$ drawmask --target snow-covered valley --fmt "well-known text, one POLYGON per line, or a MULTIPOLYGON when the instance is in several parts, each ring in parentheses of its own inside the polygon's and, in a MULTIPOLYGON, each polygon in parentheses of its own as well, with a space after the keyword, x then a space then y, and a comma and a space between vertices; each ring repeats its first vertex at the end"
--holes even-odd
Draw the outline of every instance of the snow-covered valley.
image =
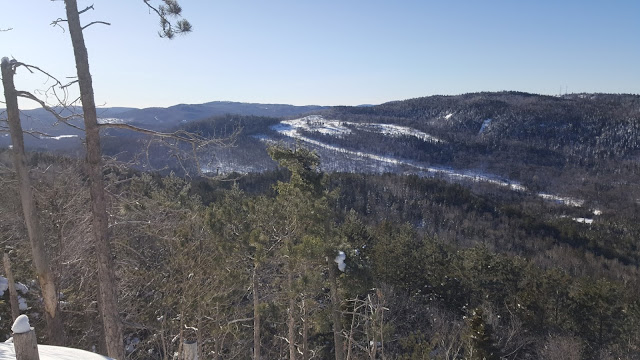
MULTIPOLYGON (((473 170, 463 170, 437 166, 432 166, 412 160, 378 154, 371 152, 357 151, 311 138, 311 134, 322 134, 337 138, 341 138, 352 133, 352 128, 391 137, 414 137, 422 141, 437 144, 444 144, 443 140, 412 128, 390 124, 366 123, 358 123, 335 120, 328 120, 318 115, 312 115, 303 118, 282 121, 270 128, 288 140, 299 142, 315 150, 320 154, 321 158, 332 159, 332 163, 324 162, 320 165, 324 171, 375 172, 381 173, 388 172, 407 174, 414 174, 427 177, 441 177, 450 181, 466 181, 487 183, 510 190, 522 192, 531 191, 517 181, 512 180, 492 174, 473 170), (350 162, 349 166, 344 165, 350 162)), ((586 203, 582 199, 539 192, 534 194, 544 200, 572 207, 581 207, 586 203)), ((267 142, 275 142, 279 140, 262 135, 261 140, 267 142)), ((490 120, 486 120, 483 124, 483 129, 489 125, 490 120)), ((590 223, 579 219, 575 220, 582 223, 590 223)), ((594 214, 600 214, 599 210, 593 210, 594 214)))

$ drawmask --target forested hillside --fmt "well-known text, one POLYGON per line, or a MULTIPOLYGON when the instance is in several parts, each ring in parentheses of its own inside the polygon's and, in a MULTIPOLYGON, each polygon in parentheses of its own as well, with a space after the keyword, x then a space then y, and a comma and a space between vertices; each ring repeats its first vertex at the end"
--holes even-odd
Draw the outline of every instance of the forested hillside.
MULTIPOLYGON (((190 178, 141 172, 116 162, 107 163, 104 171, 109 200, 109 229, 114 240, 121 313, 129 359, 163 359, 177 351, 182 340, 197 340, 201 347, 201 357, 210 359, 298 357, 304 359, 362 359, 636 359, 640 352, 639 253, 638 249, 640 206, 619 184, 592 183, 582 186, 584 203, 574 204, 550 201, 530 192, 509 191, 488 182, 454 183, 442 179, 392 174, 320 173, 317 167, 325 160, 302 147, 275 146, 267 154, 280 165, 279 170, 245 175, 231 174, 228 179, 190 178)), ((101 349, 101 327, 96 322, 96 278, 87 212, 89 197, 85 170, 78 160, 33 153, 30 159, 39 213, 61 293, 60 305, 70 346, 101 349)), ((11 255, 17 279, 29 287, 22 295, 36 329, 44 327, 38 289, 31 263, 8 151, 0 152, 0 240, 11 255)), ((0 328, 7 336, 9 308, 4 305, 0 328)))

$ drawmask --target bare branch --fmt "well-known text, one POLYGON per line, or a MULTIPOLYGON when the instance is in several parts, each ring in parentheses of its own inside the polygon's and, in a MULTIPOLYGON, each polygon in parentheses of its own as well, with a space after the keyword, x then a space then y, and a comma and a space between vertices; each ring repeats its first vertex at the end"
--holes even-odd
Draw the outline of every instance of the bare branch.
POLYGON ((28 92, 24 91, 17 91, 17 96, 29 99, 34 101, 40 104, 43 109, 44 109, 54 116, 58 121, 63 123, 76 129, 84 131, 85 130, 75 125, 69 123, 69 120, 76 118, 80 118, 83 116, 79 114, 74 114, 66 117, 59 114, 55 109, 51 107, 43 101, 32 94, 28 92))
POLYGON ((210 139, 200 135, 182 130, 171 133, 165 133, 141 128, 127 124, 119 123, 101 123, 98 125, 102 128, 117 128, 130 130, 149 135, 165 139, 173 139, 192 144, 195 147, 191 148, 195 151, 199 147, 212 144, 221 144, 232 141, 239 134, 235 131, 229 138, 223 139, 210 139))
POLYGON ((101 21, 94 21, 86 25, 81 28, 83 30, 87 28, 92 25, 97 24, 111 25, 112 24, 107 22, 101 21))
POLYGON ((13 28, 8 28, 4 29, 0 29, 0 32, 5 32, 13 30, 13 28))
POLYGON ((85 12, 89 10, 94 10, 94 5, 92 4, 93 5, 89 6, 82 10, 78 12, 79 15, 84 13, 85 12))
POLYGON ((54 27, 56 26, 60 27, 63 32, 67 31, 60 25, 60 22, 67 22, 68 20, 60 18, 59 18, 55 20, 50 24, 50 25, 54 27))

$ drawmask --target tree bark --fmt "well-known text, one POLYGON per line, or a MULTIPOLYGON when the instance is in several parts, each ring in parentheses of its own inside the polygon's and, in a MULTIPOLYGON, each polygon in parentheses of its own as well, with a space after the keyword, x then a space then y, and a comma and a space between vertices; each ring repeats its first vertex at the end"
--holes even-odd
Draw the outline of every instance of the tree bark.
POLYGON ((92 211, 92 226, 97 260, 99 288, 99 306, 104 328, 106 346, 108 356, 120 360, 125 358, 123 341, 122 326, 117 307, 117 290, 114 265, 112 257, 104 188, 99 129, 91 75, 90 73, 88 55, 84 39, 76 0, 65 0, 67 18, 75 59, 83 111, 86 137, 86 159, 90 188, 92 211))
POLYGON ((51 270, 49 260, 45 248, 44 239, 35 204, 27 163, 24 146, 23 131, 21 125, 16 91, 13 78, 15 70, 9 61, 2 61, 1 68, 4 91, 6 103, 6 108, 13 148, 13 160, 18 179, 19 190, 24 219, 30 241, 32 256, 43 298, 48 336, 51 343, 55 345, 65 345, 65 338, 63 325, 59 310, 58 293, 55 284, 55 279, 51 270))
POLYGON ((10 296, 10 304, 11 308, 12 320, 15 321, 20 314, 19 309, 19 304, 17 296, 13 274, 11 270, 9 255, 6 253, 4 253, 3 258, 4 268, 8 283, 8 288, 10 296))
POLYGON ((329 269, 330 287, 331 301, 332 315, 333 329, 335 352, 335 360, 345 360, 344 345, 342 334, 343 330, 340 306, 341 302, 338 294, 336 264, 332 261, 331 257, 327 257, 327 264, 329 269))

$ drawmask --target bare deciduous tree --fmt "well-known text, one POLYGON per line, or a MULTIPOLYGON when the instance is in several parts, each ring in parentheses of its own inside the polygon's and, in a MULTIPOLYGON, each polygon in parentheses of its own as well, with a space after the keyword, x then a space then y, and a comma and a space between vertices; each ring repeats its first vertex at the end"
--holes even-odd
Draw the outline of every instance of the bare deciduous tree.
POLYGON ((8 123, 10 130, 13 146, 14 167, 18 177, 19 189, 24 218, 30 240, 33 260, 43 297, 49 340, 54 344, 63 345, 65 341, 63 324, 59 310, 58 295, 53 274, 50 267, 49 258, 45 250, 44 239, 35 204, 24 147, 23 135, 17 100, 18 96, 14 83, 13 78, 17 61, 11 61, 7 58, 3 58, 1 63, 4 92, 7 106, 8 123))

